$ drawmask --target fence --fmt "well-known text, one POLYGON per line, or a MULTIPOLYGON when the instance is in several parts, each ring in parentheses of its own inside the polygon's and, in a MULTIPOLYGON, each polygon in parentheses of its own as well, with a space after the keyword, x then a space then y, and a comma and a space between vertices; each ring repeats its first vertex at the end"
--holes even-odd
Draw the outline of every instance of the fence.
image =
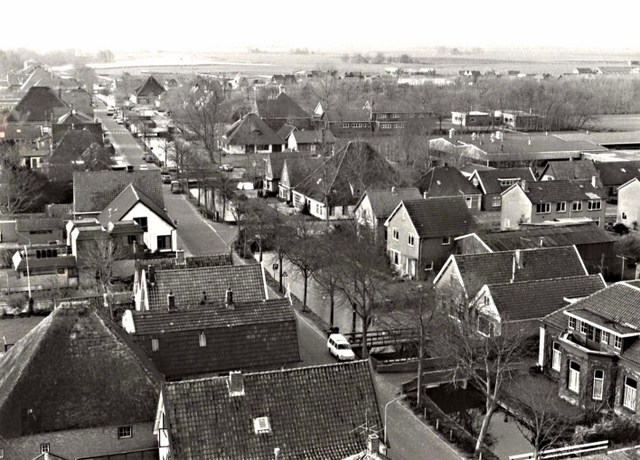
POLYGON ((577 455, 581 455, 585 453, 592 453, 600 451, 606 451, 608 447, 608 440, 578 445, 545 450, 538 453, 536 458, 535 452, 510 456, 508 460, 519 460, 540 459, 561 458, 572 457, 577 455))

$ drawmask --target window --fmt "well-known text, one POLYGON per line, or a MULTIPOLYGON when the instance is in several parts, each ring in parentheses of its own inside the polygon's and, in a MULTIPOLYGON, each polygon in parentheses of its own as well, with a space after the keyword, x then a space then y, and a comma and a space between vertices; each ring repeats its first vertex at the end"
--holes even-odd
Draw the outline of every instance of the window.
POLYGON ((588 324, 587 326, 587 330, 586 335, 587 340, 589 340, 593 341, 595 336, 594 335, 594 328, 593 326, 588 324))
POLYGON ((202 347, 206 347, 207 343, 206 340, 206 336, 204 332, 202 332, 199 336, 199 346, 202 347))
POLYGON ((598 369, 594 371, 593 389, 592 398, 595 400, 601 401, 603 398, 603 389, 604 371, 598 369))
POLYGON ((50 443, 41 443, 40 446, 40 452, 43 453, 49 453, 50 451, 50 443))
POLYGON ((569 361, 569 370, 568 389, 576 393, 579 393, 580 385, 580 365, 573 361, 569 361))
POLYGON ((619 349, 621 349, 622 343, 622 339, 621 337, 616 335, 615 337, 614 335, 614 348, 619 349))
POLYGON ((627 219, 627 214, 624 212, 622 212, 621 218, 623 219, 627 219))
POLYGON ((117 431, 118 439, 131 438, 132 436, 132 426, 124 426, 122 427, 118 427, 117 431))
POLYGON ((569 317, 569 323, 568 325, 569 329, 574 329, 574 331, 577 327, 577 322, 576 318, 572 317, 569 317))
POLYGON ((267 433, 271 433, 271 428, 269 418, 267 417, 259 417, 255 419, 254 420, 254 428, 255 434, 267 433))
POLYGON ((137 243, 137 236, 135 235, 128 235, 127 237, 127 241, 128 245, 132 245, 135 243, 137 243))
POLYGON ((167 235, 159 235, 161 236, 157 236, 157 249, 160 250, 167 250, 171 249, 171 236, 167 235))
POLYGON ((583 322, 581 322, 580 327, 580 331, 582 334, 586 334, 588 329, 588 327, 587 323, 583 322))
POLYGON ((635 411, 636 405, 637 381, 631 377, 625 376, 624 385, 624 391, 623 406, 630 410, 635 411))
POLYGON ((608 332, 604 331, 602 331, 601 336, 601 342, 605 344, 610 344, 610 335, 608 332))
POLYGON ((564 201, 560 202, 559 201, 556 205, 556 212, 566 212, 566 202, 564 201))
POLYGON ((378 118, 382 119, 386 119, 387 118, 387 114, 385 113, 380 113, 379 115, 378 113, 378 118))
POLYGON ((397 113, 391 113, 390 116, 390 118, 395 119, 399 119, 399 114, 397 113))
POLYGON ((381 126, 382 129, 388 129, 392 128, 393 125, 390 123, 382 123, 381 126))
POLYGON ((153 352, 157 352, 159 349, 159 340, 157 339, 153 339, 151 340, 152 350, 153 352))
POLYGON ((501 205, 501 196, 494 196, 492 199, 492 207, 500 207, 501 205))
POLYGON ((342 128, 349 128, 350 126, 350 124, 348 123, 342 123, 342 128))
POLYGON ((400 253, 396 251, 392 250, 390 250, 390 255, 391 263, 395 265, 400 265, 400 253))
POLYGON ((580 201, 576 201, 572 202, 572 211, 582 211, 582 202, 580 201))
POLYGON ((394 240, 398 240, 399 238, 399 232, 397 228, 393 228, 392 231, 393 238, 394 240))
POLYGON ((148 230, 148 222, 147 217, 140 217, 136 218, 133 218, 133 219, 137 224, 141 226, 144 232, 147 232, 148 230))
POLYGON ((556 371, 560 371, 561 369, 561 348, 559 343, 554 342, 553 344, 552 359, 552 369, 556 371))
POLYGON ((590 200, 589 202, 588 200, 588 205, 587 209, 590 211, 599 210, 601 209, 601 200, 590 200))
POLYGON ((449 236, 442 238, 442 245, 447 245, 451 244, 451 237, 449 236))
POLYGON ((413 234, 408 234, 408 240, 407 242, 409 246, 414 246, 415 240, 415 238, 413 234))
POLYGON ((536 213, 539 214, 546 213, 550 213, 550 203, 537 203, 536 206, 536 213))

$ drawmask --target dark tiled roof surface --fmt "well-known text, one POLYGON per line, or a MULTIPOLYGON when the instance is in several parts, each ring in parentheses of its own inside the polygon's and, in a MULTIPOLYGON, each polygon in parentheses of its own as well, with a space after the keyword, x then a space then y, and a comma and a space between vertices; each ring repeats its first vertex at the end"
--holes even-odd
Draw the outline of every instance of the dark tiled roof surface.
POLYGON ((39 125, 31 125, 20 123, 8 123, 0 125, 0 132, 4 134, 3 139, 7 141, 14 140, 28 140, 33 141, 43 137, 42 127, 39 125))
POLYGON ((409 200, 402 202, 412 223, 415 227, 419 238, 427 238, 451 236, 459 236, 468 233, 474 229, 475 221, 471 215, 464 199, 460 198, 436 198, 409 200))
POLYGON ((409 187, 407 188, 394 188, 393 191, 389 188, 385 189, 370 189, 366 191, 366 194, 369 199, 375 218, 386 220, 390 214, 398 205, 402 200, 421 199, 421 194, 417 187, 409 187))
MULTIPOLYGON (((51 269, 56 268, 71 268, 76 267, 76 260, 74 256, 62 256, 46 258, 36 258, 30 254, 29 257, 29 267, 30 271, 39 268, 47 268, 51 269)), ((27 263, 26 258, 23 258, 15 269, 20 270, 26 270, 27 263)))
POLYGON ((43 230, 62 230, 65 226, 65 222, 60 218, 46 218, 42 217, 38 218, 16 218, 16 232, 25 232, 43 230))
POLYGON ((284 165, 285 160, 289 160, 290 165, 298 159, 309 160, 307 159, 311 158, 309 154, 300 152, 281 152, 279 153, 270 153, 267 158, 268 164, 266 170, 272 174, 266 176, 272 179, 280 179, 282 174, 282 170, 284 165))
POLYGON ((224 136, 226 144, 235 145, 258 145, 285 144, 284 140, 275 132, 262 120, 254 113, 249 113, 232 125, 224 136))
POLYGON ((229 396, 228 378, 222 377, 187 381, 167 384, 163 391, 174 456, 181 459, 265 459, 272 458, 275 447, 280 447, 280 460, 304 459, 312 460, 341 459, 362 451, 366 443, 366 435, 362 427, 378 430, 382 428, 373 379, 367 360, 356 362, 260 373, 244 374, 244 396, 229 396), (254 419, 263 416, 270 418, 271 434, 258 434, 254 433, 254 419))
POLYGON ((310 118, 310 115, 297 104, 290 96, 283 92, 279 94, 276 98, 263 98, 257 100, 258 114, 262 119, 277 118, 310 118))
POLYGON ((365 110, 351 109, 343 109, 339 110, 328 110, 324 112, 323 117, 329 122, 370 122, 370 116, 369 112, 365 110))
MULTIPOLYGON (((103 132, 101 123, 84 123, 79 125, 73 124, 64 124, 54 123, 52 126, 52 139, 53 145, 57 145, 61 141, 63 137, 68 131, 73 129, 78 130, 86 130, 91 132, 98 136, 102 139, 103 132)), ((101 141, 101 145, 103 144, 101 141)))
MULTIPOLYGON (((322 166, 326 160, 322 158, 315 158, 298 154, 294 155, 296 156, 286 157, 283 162, 280 178, 287 182, 292 187, 296 187, 305 180, 316 170, 322 166), (284 173, 285 169, 286 164, 286 178, 284 173)), ((276 162, 276 168, 278 166, 276 162)))
POLYGON ((458 169, 450 166, 434 167, 430 170, 419 180, 417 185, 421 193, 426 193, 428 197, 448 197, 466 195, 477 195, 481 192, 467 180, 458 169))
POLYGON ((500 169, 478 170, 478 174, 487 194, 498 194, 507 188, 500 185, 500 179, 523 179, 529 182, 535 181, 535 178, 530 168, 510 168, 508 169, 500 169))
POLYGON ((592 187, 591 181, 580 181, 555 180, 551 181, 544 181, 526 184, 526 193, 532 203, 548 202, 553 203, 561 201, 579 201, 593 199, 589 194, 595 197, 602 197, 606 195, 601 187, 592 187))
POLYGON ((299 144, 314 144, 331 143, 335 143, 336 139, 332 132, 330 130, 326 130, 323 135, 322 130, 302 130, 300 131, 296 130, 293 134, 298 145, 299 144))
POLYGON ((489 285, 490 293, 501 316, 503 322, 534 319, 541 318, 561 308, 566 305, 565 297, 571 299, 585 297, 607 286, 599 275, 573 277, 526 281, 489 285))
POLYGON ((249 265, 207 267, 197 268, 164 270, 156 271, 156 286, 149 289, 149 310, 167 310, 167 296, 170 290, 175 297, 175 304, 177 309, 187 309, 199 306, 203 291, 206 292, 207 298, 212 302, 224 301, 226 290, 231 288, 235 302, 243 302, 260 301, 265 298, 265 288, 261 266, 257 264, 249 265))
POLYGON ((92 117, 80 111, 72 110, 59 117, 57 121, 58 124, 79 124, 94 123, 93 117, 92 117))
POLYGON ((599 176, 593 161, 583 160, 581 161, 553 161, 548 163, 543 174, 554 176, 554 180, 577 180, 575 179, 591 180, 592 177, 599 176))
POLYGON ((99 146, 103 146, 102 136, 96 134, 90 130, 80 129, 69 129, 63 136, 60 142, 53 152, 51 160, 69 162, 79 159, 82 154, 90 147, 94 144, 99 146))
POLYGON ((27 121, 31 122, 42 121, 52 121, 55 108, 66 108, 67 106, 58 96, 54 90, 46 86, 32 86, 27 92, 16 106, 15 111, 19 113, 20 119, 15 121, 27 121))
POLYGON ((598 170, 600 179, 604 186, 618 186, 623 184, 636 177, 640 178, 640 161, 616 161, 612 162, 601 162, 595 163, 595 168, 598 170))
POLYGON ((111 203, 109 203, 98 217, 98 221, 106 228, 109 222, 116 222, 121 220, 137 203, 141 203, 153 212, 159 217, 173 227, 175 227, 174 223, 163 208, 162 208, 133 185, 129 184, 111 203))
POLYGON ((134 339, 167 377, 176 378, 191 375, 268 366, 279 366, 300 360, 295 316, 287 299, 274 299, 258 302, 236 303, 233 310, 222 304, 209 304, 192 310, 141 312, 134 313, 135 331, 134 339), (158 339, 159 349, 154 352, 150 344, 153 338, 158 339), (201 346, 201 334, 205 334, 205 346, 201 346))
POLYGON ((112 201, 130 184, 134 185, 160 207, 164 209, 164 202, 159 170, 137 170, 131 172, 123 171, 73 172, 74 212, 102 212, 107 205, 112 201))
POLYGON ((105 426, 124 425, 153 421, 162 378, 153 365, 118 326, 100 312, 85 306, 57 308, 25 336, 0 359, 0 436, 15 437, 36 433, 105 426), (28 418, 23 415, 29 412, 33 415, 28 418))
POLYGON ((165 88, 152 76, 149 76, 145 82, 138 88, 137 88, 135 92, 137 96, 158 96, 166 92, 165 88))
POLYGON ((285 124, 279 129, 277 133, 279 137, 286 140, 291 133, 296 130, 296 127, 291 125, 285 124))
MULTIPOLYGON (((588 275, 577 252, 573 246, 566 247, 525 249, 520 251, 520 263, 515 272, 514 281, 526 281, 588 275)), ((454 258, 466 289, 467 293, 470 297, 474 296, 484 284, 496 284, 509 282, 512 278, 514 261, 517 250, 491 253, 477 254, 455 255, 454 258)))

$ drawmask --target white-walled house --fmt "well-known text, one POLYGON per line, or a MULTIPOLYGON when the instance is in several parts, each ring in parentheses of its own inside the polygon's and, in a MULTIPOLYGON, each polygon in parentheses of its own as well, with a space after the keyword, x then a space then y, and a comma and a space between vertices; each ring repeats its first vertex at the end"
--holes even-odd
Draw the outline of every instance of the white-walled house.
POLYGON ((235 122, 221 138, 219 143, 221 148, 225 153, 230 154, 263 153, 281 152, 285 146, 285 141, 263 121, 254 113, 249 113, 239 120, 235 122))
POLYGON ((618 198, 617 221, 621 222, 630 227, 634 227, 637 226, 640 216, 640 182, 637 178, 633 178, 619 187, 618 190, 618 198))

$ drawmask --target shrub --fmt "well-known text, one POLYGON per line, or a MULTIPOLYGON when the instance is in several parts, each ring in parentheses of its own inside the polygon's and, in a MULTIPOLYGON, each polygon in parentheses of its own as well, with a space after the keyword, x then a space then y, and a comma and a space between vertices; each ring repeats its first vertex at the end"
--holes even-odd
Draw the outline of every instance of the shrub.
POLYGON ((574 442, 579 444, 593 442, 608 439, 612 445, 622 445, 635 444, 640 437, 640 422, 630 417, 612 415, 593 425, 576 427, 574 438, 574 442))

